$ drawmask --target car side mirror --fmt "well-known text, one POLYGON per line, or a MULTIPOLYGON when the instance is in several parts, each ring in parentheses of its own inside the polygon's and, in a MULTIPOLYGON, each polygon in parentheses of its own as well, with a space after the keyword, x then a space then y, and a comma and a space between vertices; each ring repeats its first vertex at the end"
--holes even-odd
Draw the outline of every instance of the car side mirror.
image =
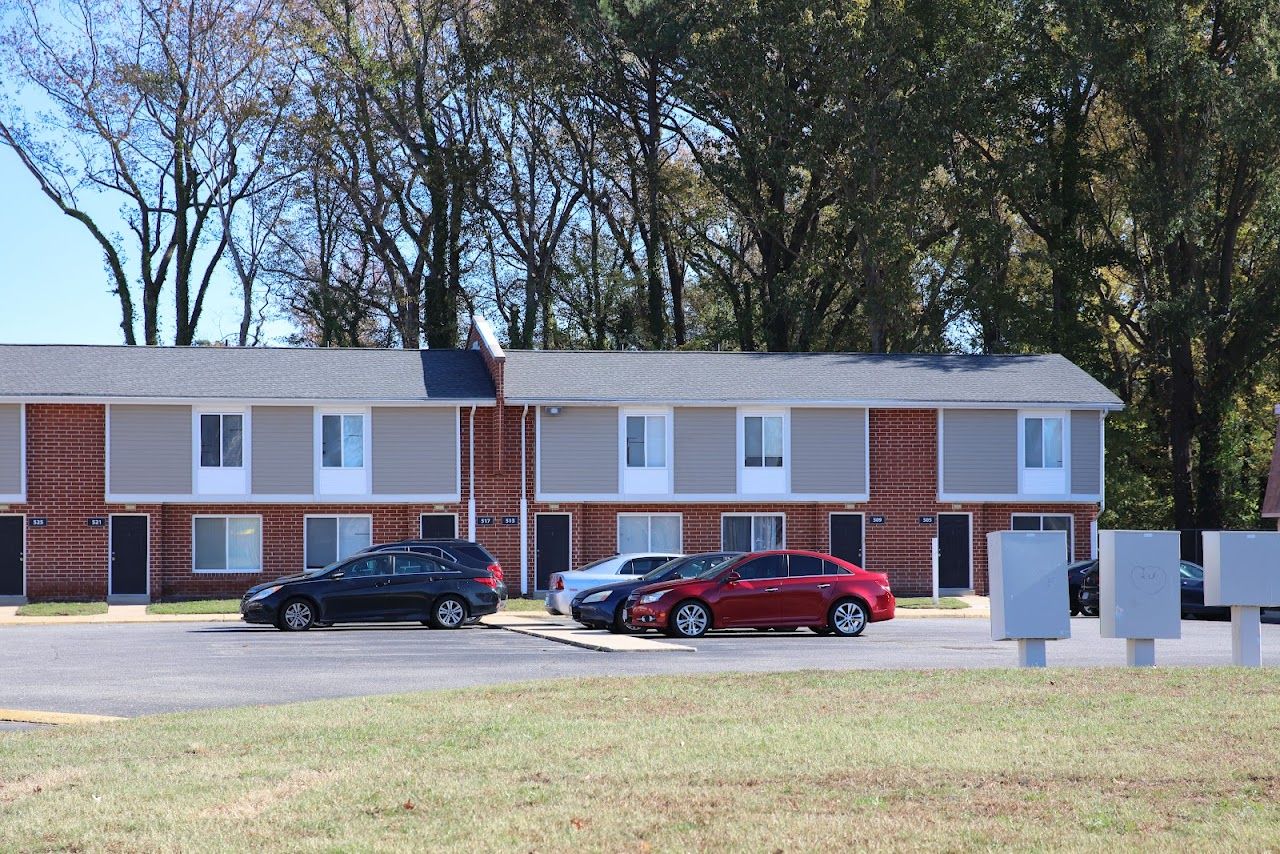
POLYGON ((332 573, 329 577, 332 579, 339 579, 345 576, 345 572, 341 570, 337 570, 332 573))
POLYGON ((741 580, 741 575, 735 571, 731 571, 725 575, 723 579, 725 583, 732 584, 741 580))

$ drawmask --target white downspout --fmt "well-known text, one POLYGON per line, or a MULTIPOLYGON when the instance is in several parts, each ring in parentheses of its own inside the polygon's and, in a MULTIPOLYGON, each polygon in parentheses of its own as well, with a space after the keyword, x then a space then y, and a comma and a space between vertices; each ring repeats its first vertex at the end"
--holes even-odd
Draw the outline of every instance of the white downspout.
POLYGON ((474 419, 476 412, 476 406, 474 405, 470 408, 468 437, 469 447, 469 475, 468 498, 468 540, 475 542, 476 538, 475 470, 474 439, 474 419))
POLYGON ((520 483, 520 550, 521 592, 522 596, 528 595, 528 517, 526 448, 527 434, 526 430, 528 405, 524 405, 522 413, 520 426, 521 430, 520 483))

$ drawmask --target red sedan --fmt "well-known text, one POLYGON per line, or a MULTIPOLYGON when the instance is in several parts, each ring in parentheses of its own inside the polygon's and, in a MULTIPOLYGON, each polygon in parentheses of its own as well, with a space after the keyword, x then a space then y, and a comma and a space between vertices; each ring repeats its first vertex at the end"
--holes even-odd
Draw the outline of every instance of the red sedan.
POLYGON ((710 629, 732 628, 785 629, 807 627, 816 633, 851 637, 859 635, 868 623, 893 619, 896 603, 885 574, 870 572, 832 556, 814 552, 786 550, 751 553, 730 564, 715 567, 698 576, 639 587, 628 598, 623 619, 634 631, 653 627, 674 636, 698 637, 710 629))

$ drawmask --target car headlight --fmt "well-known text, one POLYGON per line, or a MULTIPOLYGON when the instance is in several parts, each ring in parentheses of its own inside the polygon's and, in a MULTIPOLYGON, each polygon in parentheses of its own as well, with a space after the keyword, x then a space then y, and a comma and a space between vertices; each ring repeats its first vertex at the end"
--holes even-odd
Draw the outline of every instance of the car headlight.
POLYGON ((657 601, 665 595, 667 591, 665 590, 642 595, 638 600, 638 604, 649 604, 657 601))
POLYGON ((612 592, 613 591, 605 590, 606 591, 601 591, 590 593, 581 599, 582 604, 597 603, 602 602, 608 599, 612 592))
POLYGON ((264 599, 281 589, 283 585, 275 585, 263 589, 252 595, 247 601, 252 602, 264 599))

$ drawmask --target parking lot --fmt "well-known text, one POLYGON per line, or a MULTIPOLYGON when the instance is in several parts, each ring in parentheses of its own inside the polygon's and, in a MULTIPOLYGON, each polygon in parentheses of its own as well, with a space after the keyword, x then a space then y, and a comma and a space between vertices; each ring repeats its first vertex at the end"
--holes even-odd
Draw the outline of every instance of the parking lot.
MULTIPOLYGON (((31 626, 0 629, 0 707, 128 716, 197 708, 283 703, 325 698, 439 689, 558 677, 822 669, 1006 667, 1016 663, 1015 645, 990 641, 987 620, 937 618, 904 620, 872 625, 860 639, 821 638, 803 630, 793 633, 725 632, 682 643, 695 647, 693 652, 599 653, 493 628, 475 627, 444 633, 407 625, 340 627, 292 635, 233 623, 31 626)), ((1185 621, 1181 641, 1157 641, 1157 662, 1165 666, 1230 664, 1230 624, 1185 621)), ((1075 619, 1072 639, 1049 644, 1049 666, 1118 666, 1124 662, 1124 643, 1099 638, 1097 620, 1075 619)), ((1280 625, 1262 626, 1264 664, 1280 664, 1280 625)))

